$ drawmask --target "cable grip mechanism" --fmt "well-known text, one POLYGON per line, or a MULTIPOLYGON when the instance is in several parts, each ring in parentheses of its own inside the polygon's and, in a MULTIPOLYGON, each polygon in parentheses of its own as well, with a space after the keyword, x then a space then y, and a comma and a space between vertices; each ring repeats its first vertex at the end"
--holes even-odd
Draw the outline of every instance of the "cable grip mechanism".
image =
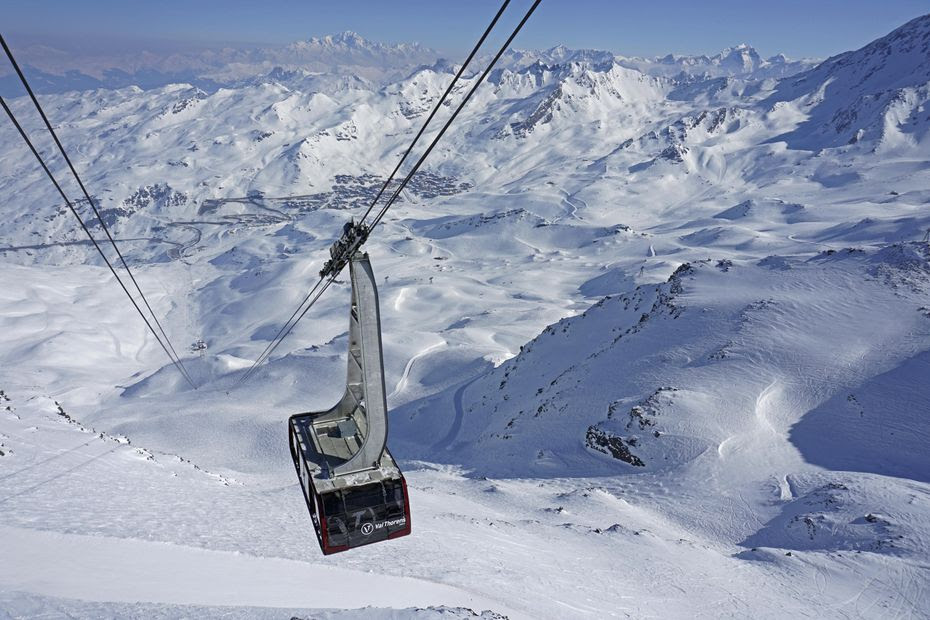
POLYGON ((364 244, 368 237, 370 230, 368 226, 361 222, 357 223, 352 219, 344 225, 341 237, 333 243, 329 250, 330 256, 319 273, 322 278, 336 275, 341 272, 355 252, 364 244))

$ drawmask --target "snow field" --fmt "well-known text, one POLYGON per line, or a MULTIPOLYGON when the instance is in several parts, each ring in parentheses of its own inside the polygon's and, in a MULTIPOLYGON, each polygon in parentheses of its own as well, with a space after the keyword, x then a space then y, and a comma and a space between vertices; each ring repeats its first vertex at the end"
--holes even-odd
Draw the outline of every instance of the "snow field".
POLYGON ((705 62, 670 57, 663 67, 693 63, 714 68, 706 80, 639 73, 632 61, 572 58, 537 66, 531 54, 494 77, 367 245, 379 281, 393 452, 407 472, 413 506, 414 536, 325 558, 319 554, 287 454, 286 416, 330 405, 344 389, 347 286, 335 285, 249 383, 236 382, 311 286, 333 237, 347 218, 359 214, 449 76, 442 68, 421 69, 383 88, 359 80, 278 76, 207 93, 185 85, 48 96, 48 109, 79 158, 143 286, 200 387, 192 391, 169 365, 29 161, 13 149, 0 154, 2 210, 10 216, 0 239, 0 549, 0 616, 167 617, 185 616, 458 617, 485 610, 515 618, 690 617, 922 617, 928 615, 928 358, 930 339, 930 249, 919 241, 929 224, 927 123, 917 115, 927 97, 920 48, 928 22, 923 17, 883 41, 778 82, 783 63, 758 59, 744 46, 705 62))

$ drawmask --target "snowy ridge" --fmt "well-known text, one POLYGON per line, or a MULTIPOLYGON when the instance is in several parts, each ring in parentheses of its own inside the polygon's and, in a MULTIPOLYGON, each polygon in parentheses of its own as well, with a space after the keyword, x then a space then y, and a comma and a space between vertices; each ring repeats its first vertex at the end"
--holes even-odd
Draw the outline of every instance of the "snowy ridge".
POLYGON ((537 63, 553 65, 575 62, 601 67, 616 63, 656 77, 673 77, 679 79, 733 77, 755 79, 784 78, 808 69, 817 63, 813 59, 790 60, 781 53, 764 60, 752 46, 744 43, 723 50, 714 56, 669 54, 660 57, 650 58, 618 55, 607 51, 590 49, 572 49, 562 45, 541 51, 522 50, 509 52, 503 59, 507 66, 518 68, 537 63))
POLYGON ((885 36, 860 49, 830 58, 813 69, 785 81, 777 89, 771 101, 803 100, 805 107, 811 110, 811 118, 792 135, 786 136, 787 142, 801 145, 830 146, 853 144, 866 140, 875 143, 884 151, 906 148, 926 139, 930 121, 923 109, 930 96, 930 72, 926 60, 930 52, 930 16, 922 16, 911 21, 885 36))
MULTIPOLYGON (((436 51, 415 43, 388 44, 365 39, 355 32, 348 32, 312 38, 277 47, 157 50, 111 55, 83 50, 61 50, 42 44, 28 44, 19 53, 38 93, 60 93, 72 90, 113 89, 135 85, 147 89, 158 88, 173 83, 192 83, 211 92, 222 87, 234 87, 259 79, 273 79, 272 75, 336 76, 365 79, 377 83, 389 82, 420 66, 449 67, 449 60, 440 58, 436 51)), ((790 60, 780 54, 764 60, 750 45, 742 44, 722 50, 715 56, 668 55, 655 58, 626 57, 608 51, 591 49, 572 49, 561 45, 545 50, 508 50, 500 65, 515 72, 533 65, 558 65, 583 64, 601 69, 617 64, 657 77, 675 78, 681 81, 727 77, 755 80, 787 77, 810 68, 816 63, 811 60, 790 60)), ((22 92, 14 75, 5 68, 0 75, 0 92, 6 97, 17 96, 22 92)))
POLYGON ((790 60, 781 53, 764 60, 752 46, 745 43, 726 48, 714 56, 701 55, 695 56, 669 54, 663 57, 654 59, 627 58, 620 61, 628 65, 654 75, 686 75, 715 78, 722 77, 737 77, 759 79, 787 77, 813 66, 817 62, 810 59, 790 60))
MULTIPOLYGON (((752 410, 758 388, 750 388, 745 405, 734 392, 702 393, 700 385, 727 385, 723 377, 737 372, 762 378, 782 374, 765 385, 767 397, 791 384, 794 399, 809 391, 821 399, 845 395, 863 378, 903 364, 930 347, 925 305, 930 287, 930 251, 925 244, 895 245, 874 255, 848 251, 771 265, 736 265, 731 261, 682 265, 663 285, 640 287, 628 295, 609 296, 579 316, 559 321, 521 349, 521 353, 465 389, 462 402, 467 418, 455 442, 463 453, 450 458, 493 476, 546 472, 550 475, 600 471, 605 459, 577 452, 585 436, 593 425, 598 436, 619 437, 637 467, 654 468, 680 467, 715 445, 721 456, 734 449, 744 411, 752 410), (864 350, 854 334, 866 330, 884 329, 881 348, 864 350), (695 418, 710 411, 724 436, 700 438, 695 431, 713 426, 695 418), (783 359, 812 364, 810 368, 799 366, 792 377, 783 375, 783 359), (827 327, 842 307, 844 334, 831 333, 827 327), (829 342, 842 342, 854 352, 855 365, 829 342), (804 302, 795 292, 816 284, 817 295, 804 302), (899 317, 890 332, 878 323, 880 315, 899 317), (760 345, 778 332, 781 345, 760 345), (724 416, 731 407, 735 417, 729 422, 724 416)), ((846 456, 815 450, 817 429, 798 419, 781 420, 783 433, 790 427, 794 441, 812 449, 805 459, 852 462, 881 468, 876 473, 898 472, 899 476, 923 480, 929 473, 915 459, 930 430, 918 405, 912 419, 898 419, 890 424, 907 431, 879 432, 879 418, 850 421, 842 439, 834 433, 835 443, 850 451, 846 456), (882 434, 890 444, 879 444, 875 434, 882 434)), ((917 403, 928 396, 919 388, 902 399, 917 403)), ((796 408, 796 413, 817 409, 816 401, 796 408)), ((824 411, 817 424, 832 426, 824 411)))
MULTIPOLYGON (((63 50, 40 44, 28 45, 17 54, 38 93, 58 93, 71 90, 112 89, 136 85, 148 89, 162 87, 172 83, 189 82, 211 91, 221 87, 231 87, 252 80, 254 76, 274 72, 326 73, 334 75, 360 77, 376 81, 396 79, 417 65, 436 62, 437 52, 416 43, 389 44, 367 40, 355 32, 348 31, 338 34, 312 38, 277 47, 232 47, 197 49, 148 50, 115 55, 85 50, 63 50)), ((22 90, 15 75, 5 67, 0 74, 0 92, 4 97, 19 96, 22 90)))

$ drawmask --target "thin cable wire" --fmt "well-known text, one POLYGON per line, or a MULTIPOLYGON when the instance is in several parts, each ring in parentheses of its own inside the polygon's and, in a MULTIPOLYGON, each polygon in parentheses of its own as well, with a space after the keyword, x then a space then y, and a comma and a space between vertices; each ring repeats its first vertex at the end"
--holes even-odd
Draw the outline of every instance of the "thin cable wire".
MULTIPOLYGON (((267 353, 266 360, 289 334, 300 320, 301 320, 325 291, 335 280, 338 276, 337 272, 330 277, 309 304, 299 315, 276 342, 270 348, 267 353)), ((247 374, 239 383, 245 382, 252 374, 247 374)), ((251 368, 257 368, 257 363, 251 368)), ((252 370, 250 367, 250 373, 252 370)))
POLYGON ((2 35, 0 35, 0 42, 11 63, 58 148, 84 195, 128 275, 173 355, 184 370, 184 373, 190 382, 190 376, 157 317, 140 287, 96 206, 70 159, 21 69, 2 35))
POLYGON ((240 381, 241 382, 251 374, 255 367, 262 363, 272 347, 277 338, 288 328, 288 326, 303 306, 310 298, 323 281, 323 276, 318 281, 297 307, 297 308, 275 336, 269 343, 263 351, 240 381))
POLYGON ((413 140, 388 178, 384 183, 376 196, 360 220, 360 224, 364 222, 412 150, 434 117, 445 101, 471 61, 495 26, 509 4, 510 0, 505 0, 496 14, 450 83, 413 140))
POLYGON ((264 361, 266 354, 270 355, 270 351, 273 347, 275 342, 288 327, 289 324, 300 311, 323 281, 325 279, 321 277, 314 287, 309 292, 288 320, 266 347, 249 369, 240 379, 237 383, 241 383, 250 377, 255 368, 264 361))
POLYGON ((180 364, 172 356, 168 349, 162 341, 120 277, 98 243, 94 238, 81 217, 40 155, 11 110, 4 99, 0 96, 0 104, 35 157, 79 223, 110 271, 114 276, 147 326, 172 362, 190 384, 196 389, 196 386, 180 364))
POLYGON ((523 18, 499 50, 480 77, 476 80, 472 87, 423 154, 395 191, 391 197, 378 214, 369 228, 369 233, 376 227, 410 180, 417 171, 458 115, 501 57, 542 0, 535 0, 523 18))

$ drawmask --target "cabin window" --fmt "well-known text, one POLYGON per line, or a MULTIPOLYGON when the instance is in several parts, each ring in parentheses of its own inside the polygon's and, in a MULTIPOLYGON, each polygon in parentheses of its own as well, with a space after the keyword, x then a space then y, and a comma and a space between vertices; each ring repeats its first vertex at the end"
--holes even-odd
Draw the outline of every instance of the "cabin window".
POLYGON ((346 513, 350 513, 381 505, 385 503, 384 492, 380 483, 375 483, 347 491, 344 493, 346 513))

